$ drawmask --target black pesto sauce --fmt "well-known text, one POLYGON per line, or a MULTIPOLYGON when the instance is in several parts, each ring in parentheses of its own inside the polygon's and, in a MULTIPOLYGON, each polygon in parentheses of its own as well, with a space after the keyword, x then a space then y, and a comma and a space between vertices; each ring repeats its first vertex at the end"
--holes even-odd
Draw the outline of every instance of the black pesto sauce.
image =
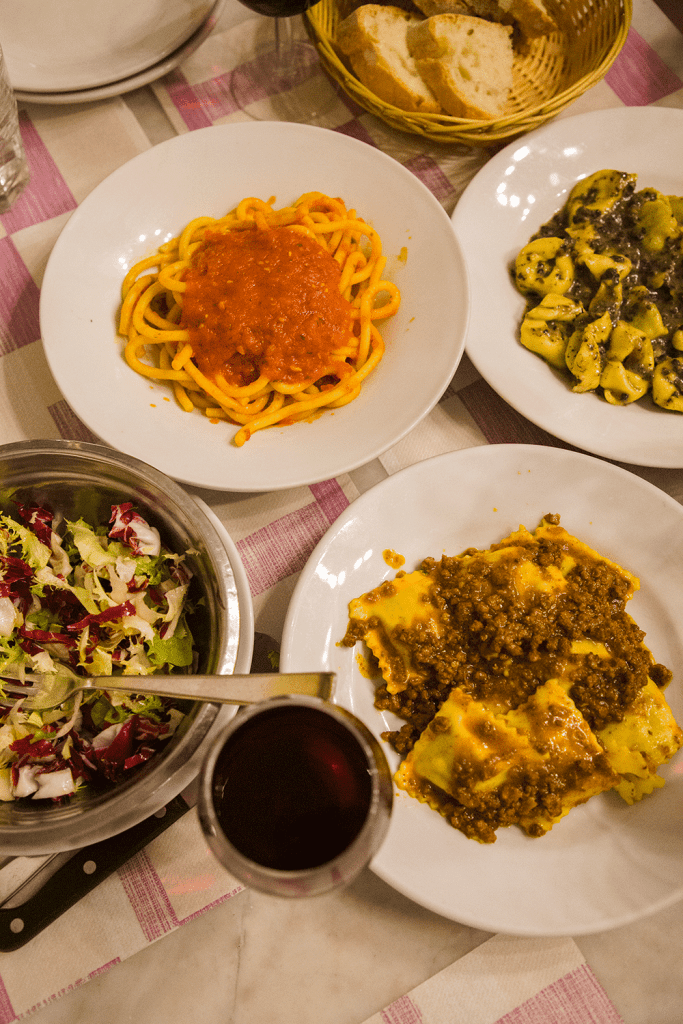
MULTIPOLYGON (((597 235, 589 242, 594 252, 616 251, 631 260, 632 270, 623 281, 624 300, 621 310, 628 317, 633 311, 629 306, 629 294, 636 288, 645 288, 648 295, 640 295, 636 301, 648 300, 657 306, 669 335, 683 326, 683 251, 680 238, 668 239, 659 253, 650 253, 641 245, 644 231, 638 224, 638 216, 644 203, 657 199, 656 190, 646 188, 636 192, 633 184, 628 184, 620 200, 607 213, 584 205, 574 211, 574 222, 592 223, 597 229, 597 235), (665 280, 657 287, 652 285, 661 275, 665 280)), ((596 280, 586 267, 575 262, 575 278, 566 295, 588 307, 597 289, 596 280)), ((575 241, 567 232, 567 210, 563 207, 533 235, 532 239, 556 236, 567 243, 562 252, 571 253, 575 241)), ((677 351, 667 342, 671 339, 656 339, 652 344, 660 348, 660 355, 677 355, 677 351)), ((619 311, 616 303, 607 305, 614 325, 619 311)), ((605 313, 606 309, 594 307, 586 323, 605 313)), ((619 278, 615 270, 603 276, 602 281, 612 278, 615 284, 619 278)), ((590 201, 590 191, 585 200, 590 201)))

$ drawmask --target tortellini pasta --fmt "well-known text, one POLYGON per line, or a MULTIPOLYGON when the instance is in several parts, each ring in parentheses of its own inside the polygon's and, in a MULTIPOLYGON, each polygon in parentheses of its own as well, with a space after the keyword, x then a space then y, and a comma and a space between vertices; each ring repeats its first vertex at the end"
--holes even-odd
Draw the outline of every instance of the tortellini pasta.
POLYGON ((600 170, 576 183, 562 209, 519 251, 512 269, 513 281, 528 303, 520 327, 520 343, 570 378, 573 392, 597 392, 611 405, 627 405, 649 395, 660 408, 683 413, 683 197, 665 195, 650 187, 636 192, 637 175, 615 170, 600 170))

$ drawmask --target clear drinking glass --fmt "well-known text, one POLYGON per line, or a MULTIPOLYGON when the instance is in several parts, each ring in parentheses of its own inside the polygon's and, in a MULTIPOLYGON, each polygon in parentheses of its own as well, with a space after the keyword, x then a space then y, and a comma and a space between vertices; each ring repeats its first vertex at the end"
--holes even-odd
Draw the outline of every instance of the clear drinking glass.
POLYGON ((19 128, 16 98, 10 83, 4 59, 0 48, 0 214, 7 212, 26 186, 29 179, 29 172, 19 128))
POLYGON ((230 91, 237 105, 250 117, 257 120, 270 119, 274 116, 280 120, 317 125, 323 119, 335 102, 335 94, 333 88, 300 89, 320 62, 316 49, 307 36, 300 16, 319 0, 239 0, 244 6, 268 19, 264 32, 257 37, 255 58, 231 79, 230 91), (263 116, 254 104, 255 96, 260 98, 271 95, 271 105, 263 116))
POLYGON ((278 697, 242 708, 215 739, 200 772, 198 798, 199 823, 214 855, 232 875, 249 887, 277 896, 296 897, 320 895, 348 884, 367 865, 380 846, 388 830, 393 797, 392 775, 380 745, 363 723, 345 709, 313 697, 278 697))

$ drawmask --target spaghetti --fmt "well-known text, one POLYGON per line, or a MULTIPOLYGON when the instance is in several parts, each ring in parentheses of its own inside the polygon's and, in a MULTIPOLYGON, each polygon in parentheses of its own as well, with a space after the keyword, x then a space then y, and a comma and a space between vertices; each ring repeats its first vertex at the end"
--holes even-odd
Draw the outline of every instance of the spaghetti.
POLYGON ((294 204, 276 211, 270 201, 247 198, 223 218, 199 217, 189 223, 181 234, 132 267, 123 281, 119 331, 127 339, 124 354, 129 366, 144 377, 169 383, 182 410, 201 410, 207 417, 239 425, 233 441, 240 448, 255 431, 277 424, 289 424, 347 404, 358 396, 363 382, 381 361, 385 347, 375 321, 394 315, 400 304, 398 286, 382 278, 386 262, 379 234, 339 200, 313 191, 300 197, 294 204))

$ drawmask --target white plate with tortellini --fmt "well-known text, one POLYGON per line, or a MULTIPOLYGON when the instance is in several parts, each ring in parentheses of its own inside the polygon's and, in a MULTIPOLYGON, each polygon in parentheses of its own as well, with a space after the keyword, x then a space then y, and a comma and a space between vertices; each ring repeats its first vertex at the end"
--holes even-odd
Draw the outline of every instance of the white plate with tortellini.
POLYGON ((635 106, 561 118, 506 146, 477 173, 457 204, 451 219, 467 263, 471 289, 471 314, 465 350, 484 379, 513 408, 553 436, 593 454, 640 466, 683 468, 683 109, 635 106))

